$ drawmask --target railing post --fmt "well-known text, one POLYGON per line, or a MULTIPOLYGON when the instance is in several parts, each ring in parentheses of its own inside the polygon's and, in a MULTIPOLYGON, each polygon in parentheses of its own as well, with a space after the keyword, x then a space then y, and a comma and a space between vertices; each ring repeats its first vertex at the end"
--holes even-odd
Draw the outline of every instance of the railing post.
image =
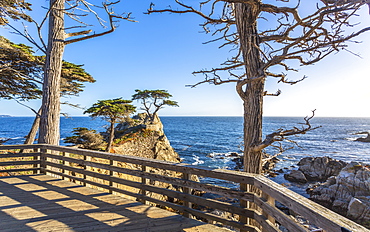
MULTIPOLYGON (((113 185, 113 181, 111 180, 110 179, 109 184, 110 187, 109 192, 111 194, 113 194, 113 190, 112 189, 113 185)), ((111 167, 115 165, 116 163, 114 160, 110 159, 109 161, 111 162, 109 163, 111 167)), ((110 177, 113 177, 114 175, 114 173, 110 168, 109 173, 110 177)))
MULTIPOLYGON (((88 180, 88 178, 85 172, 83 175, 84 182, 83 183, 84 186, 87 186, 86 180, 88 180)), ((86 161, 91 161, 91 157, 86 155, 83 155, 83 160, 86 161)), ((87 163, 85 161, 84 166, 84 170, 89 170, 87 163)))
MULTIPOLYGON (((275 207, 275 199, 273 198, 269 195, 263 192, 262 194, 262 198, 266 199, 266 203, 274 207, 275 207)), ((268 214, 264 211, 262 213, 263 217, 264 215, 274 226, 275 224, 275 218, 268 214)))
MULTIPOLYGON (((141 177, 142 189, 140 190, 143 197, 142 196, 142 200, 141 198, 140 201, 142 204, 146 204, 145 195, 146 197, 146 192, 145 187, 147 184, 147 179, 145 177, 141 177)), ((147 170, 147 166, 143 165, 141 165, 141 170, 142 172, 146 172, 147 170)))
MULTIPOLYGON (((35 168, 39 168, 40 170, 35 170, 34 169, 33 174, 39 174, 41 170, 41 165, 42 164, 34 164, 33 167, 35 168)), ((33 156, 33 160, 41 160, 41 156, 33 156)), ((39 149, 38 148, 34 148, 33 151, 34 153, 38 153, 39 151, 39 149)))
MULTIPOLYGON (((64 161, 63 159, 63 164, 64 166, 68 166, 71 164, 67 161, 64 161)), ((65 152, 63 152, 64 157, 70 157, 70 154, 65 152)), ((69 175, 68 174, 68 170, 65 170, 64 168, 63 174, 69 175)), ((71 181, 71 179, 69 178, 63 178, 69 181, 71 181)))
POLYGON ((41 148, 40 151, 40 173, 42 174, 46 174, 46 157, 47 149, 41 148))
MULTIPOLYGON (((243 215, 240 215, 239 222, 244 224, 248 224, 249 222, 247 217, 243 215)), ((244 208, 248 208, 249 206, 248 202, 244 200, 240 200, 240 207, 244 208)), ((246 192, 248 189, 248 185, 246 184, 240 184, 240 190, 246 192)), ((240 232, 246 232, 246 230, 241 229, 240 232)))
MULTIPOLYGON (((63 159, 62 158, 61 162, 63 166, 64 168, 65 165, 65 160, 63 159)), ((63 175, 65 173, 65 169, 63 168, 62 167, 61 172, 63 175)), ((61 156, 64 157, 66 156, 66 153, 64 152, 63 151, 61 156)), ((65 180, 65 177, 62 175, 61 176, 62 180, 65 180)))
MULTIPOLYGON (((184 172, 182 178, 185 180, 191 180, 191 174, 185 173, 184 172)), ((187 194, 191 195, 192 189, 185 187, 183 189, 183 193, 186 194, 187 194)), ((192 208, 192 203, 188 201, 184 201, 183 204, 184 206, 188 208, 192 208)), ((184 216, 190 218, 191 216, 191 214, 187 212, 184 212, 184 216)))

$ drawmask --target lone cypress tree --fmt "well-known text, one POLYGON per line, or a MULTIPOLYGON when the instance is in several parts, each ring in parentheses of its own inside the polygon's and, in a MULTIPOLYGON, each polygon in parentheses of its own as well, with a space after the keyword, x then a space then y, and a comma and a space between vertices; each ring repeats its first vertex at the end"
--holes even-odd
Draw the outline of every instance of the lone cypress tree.
POLYGON ((110 123, 109 130, 108 144, 106 150, 108 153, 111 149, 113 144, 115 124, 122 120, 123 120, 136 111, 136 107, 130 104, 133 101, 129 100, 125 100, 121 98, 105 100, 100 100, 91 107, 86 110, 83 114, 90 114, 90 116, 94 118, 101 117, 105 120, 110 123))
POLYGON ((132 100, 137 100, 142 102, 143 107, 140 109, 145 110, 151 122, 153 122, 159 110, 165 107, 165 106, 169 106, 178 107, 178 103, 176 101, 170 100, 168 99, 173 96, 167 92, 169 91, 165 90, 140 90, 136 89, 135 92, 137 93, 132 96, 132 100))

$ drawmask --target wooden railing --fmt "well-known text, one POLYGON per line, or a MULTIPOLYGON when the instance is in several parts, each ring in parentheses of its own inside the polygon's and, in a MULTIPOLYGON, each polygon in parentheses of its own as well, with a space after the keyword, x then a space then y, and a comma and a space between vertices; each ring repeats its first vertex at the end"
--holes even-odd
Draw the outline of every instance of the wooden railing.
POLYGON ((24 174, 50 174, 85 185, 96 187, 114 194, 121 194, 133 197, 144 203, 171 208, 186 216, 193 217, 210 222, 215 222, 245 231, 264 231, 280 231, 281 226, 292 232, 309 231, 307 227, 297 222, 292 216, 288 215, 275 206, 276 201, 285 206, 290 210, 306 219, 312 224, 329 232, 352 231, 368 231, 365 228, 313 202, 262 176, 248 173, 194 166, 182 163, 175 163, 144 158, 58 146, 44 145, 8 145, 0 147, 0 172, 24 174), (237 185, 255 186, 261 194, 218 186, 196 181, 193 175, 231 182, 237 185), (150 193, 161 194, 177 201, 166 201, 153 197, 150 193), (178 190, 163 188, 153 183, 156 182, 166 183, 177 187, 178 190), (220 212, 228 212, 230 217, 222 217, 204 209, 218 210, 220 212), (240 222, 242 218, 252 219, 260 225, 254 226, 240 222), (210 198, 204 197, 211 194, 194 195, 194 190, 218 195, 218 198, 210 198), (163 174, 154 173, 153 169, 176 173, 181 175, 170 176, 163 174), (240 206, 243 201, 248 203, 243 205, 251 205, 258 206, 248 208, 240 206), (135 177, 135 178, 122 178, 123 174, 135 177), (234 199, 234 202, 225 200, 223 199, 234 199), (127 168, 128 164, 136 168, 127 168))

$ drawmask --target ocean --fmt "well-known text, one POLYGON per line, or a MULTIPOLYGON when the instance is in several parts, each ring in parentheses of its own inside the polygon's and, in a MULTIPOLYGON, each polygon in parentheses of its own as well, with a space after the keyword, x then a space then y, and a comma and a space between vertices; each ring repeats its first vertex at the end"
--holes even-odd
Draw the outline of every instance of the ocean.
MULTIPOLYGON (((216 168, 235 169, 235 157, 230 154, 241 153, 243 130, 243 117, 161 117, 165 133, 173 147, 179 154, 185 163, 216 168)), ((312 119, 311 123, 313 127, 322 126, 303 135, 291 137, 299 146, 289 143, 282 144, 289 149, 277 158, 281 160, 277 165, 276 169, 293 169, 301 158, 308 156, 327 156, 348 162, 355 161, 370 163, 370 143, 366 143, 355 141, 358 137, 365 137, 365 135, 355 135, 359 132, 370 131, 370 118, 317 118, 312 119)), ((32 124, 33 117, 0 117, 0 139, 11 138, 6 144, 22 144, 32 124)), ((101 119, 92 119, 88 117, 71 117, 69 118, 61 118, 61 145, 65 145, 62 139, 72 135, 73 128, 80 127, 85 127, 99 131, 105 131, 107 123, 101 119)), ((280 128, 300 127, 304 122, 303 118, 293 117, 264 117, 263 128, 263 133, 268 134, 280 128)), ((272 179, 279 183, 283 183, 292 189, 303 194, 300 190, 304 187, 286 182, 282 174, 272 179)), ((270 154, 276 151, 270 148, 266 151, 270 154)), ((223 183, 232 187, 233 183, 223 183)))

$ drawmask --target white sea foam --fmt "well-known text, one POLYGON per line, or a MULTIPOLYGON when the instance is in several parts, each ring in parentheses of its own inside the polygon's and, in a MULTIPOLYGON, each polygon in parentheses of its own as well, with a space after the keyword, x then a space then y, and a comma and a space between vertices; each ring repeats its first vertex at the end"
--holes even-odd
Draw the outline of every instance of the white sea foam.
POLYGON ((194 165, 199 165, 204 163, 205 162, 201 160, 200 157, 193 155, 193 160, 196 161, 191 164, 194 165))

